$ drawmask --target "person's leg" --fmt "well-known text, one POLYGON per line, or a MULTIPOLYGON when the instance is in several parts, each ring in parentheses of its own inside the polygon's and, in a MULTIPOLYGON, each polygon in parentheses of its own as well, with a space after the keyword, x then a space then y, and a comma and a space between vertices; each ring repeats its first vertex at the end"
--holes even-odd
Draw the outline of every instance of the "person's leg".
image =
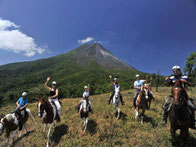
POLYGON ((169 96, 167 100, 164 102, 163 107, 164 112, 163 117, 163 122, 162 123, 163 125, 167 123, 168 112, 168 108, 173 99, 173 97, 169 96))
POLYGON ((133 105, 136 110, 136 100, 139 93, 140 92, 136 91, 133 98, 133 105))
POLYGON ((188 98, 187 103, 191 113, 190 115, 191 117, 191 126, 189 126, 193 129, 196 129, 195 124, 195 110, 196 110, 193 100, 194 99, 188 98))
POLYGON ((114 95, 114 91, 113 91, 108 102, 108 104, 110 104, 112 99, 114 95))
POLYGON ((124 103, 121 93, 119 93, 120 97, 121 104, 124 105, 124 103))
POLYGON ((60 122, 61 109, 61 106, 58 100, 59 99, 54 99, 54 102, 57 108, 58 116, 57 118, 59 119, 60 122))

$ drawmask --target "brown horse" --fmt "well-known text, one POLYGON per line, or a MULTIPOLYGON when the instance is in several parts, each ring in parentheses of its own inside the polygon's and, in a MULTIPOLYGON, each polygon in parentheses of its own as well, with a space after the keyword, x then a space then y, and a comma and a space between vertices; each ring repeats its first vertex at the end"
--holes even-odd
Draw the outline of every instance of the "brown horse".
POLYGON ((170 128, 172 139, 172 145, 175 146, 176 144, 176 130, 179 129, 180 129, 180 137, 182 141, 181 144, 183 147, 185 144, 186 139, 187 141, 188 135, 188 130, 191 123, 191 119, 189 111, 187 104, 187 101, 188 97, 186 92, 184 88, 183 87, 183 82, 179 80, 177 80, 174 82, 174 86, 172 88, 172 92, 174 100, 173 101, 171 104, 170 110, 169 110, 170 128))
MULTIPOLYGON (((14 142, 16 133, 18 128, 19 128, 19 117, 17 113, 15 111, 14 113, 10 113, 3 117, 0 121, 0 134, 1 136, 5 128, 6 134, 6 142, 5 146, 8 146, 9 142, 10 133, 13 132, 13 139, 12 143, 14 142)), ((25 128, 27 134, 28 131, 26 125, 26 123, 29 117, 30 116, 34 122, 35 126, 37 123, 35 121, 34 117, 32 115, 30 110, 29 109, 25 109, 27 110, 23 111, 24 115, 22 127, 22 130, 19 136, 20 137, 21 137, 24 129, 25 128)), ((21 113, 23 112, 18 112, 21 113)))
POLYGON ((141 119, 141 123, 143 123, 144 115, 146 109, 147 103, 147 99, 146 101, 144 87, 142 86, 139 94, 136 100, 136 107, 135 111, 136 115, 135 114, 135 119, 138 119, 139 115, 140 108, 141 110, 142 108, 141 119))
POLYGON ((155 99, 154 98, 151 92, 152 92, 151 84, 149 82, 147 85, 146 83, 144 87, 147 98, 147 109, 149 109, 151 105, 151 101, 155 99))
POLYGON ((48 123, 49 125, 49 130, 47 136, 47 144, 46 146, 48 147, 49 145, 49 141, 50 133, 54 123, 55 118, 56 120, 57 111, 55 106, 48 101, 48 99, 47 99, 44 97, 40 99, 39 98, 35 98, 38 100, 38 116, 43 118, 44 127, 43 132, 44 134, 48 123))

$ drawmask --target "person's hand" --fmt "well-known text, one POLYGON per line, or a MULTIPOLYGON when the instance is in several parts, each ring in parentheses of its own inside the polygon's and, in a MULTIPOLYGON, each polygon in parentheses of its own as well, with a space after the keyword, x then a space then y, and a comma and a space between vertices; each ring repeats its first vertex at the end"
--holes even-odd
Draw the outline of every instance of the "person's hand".
POLYGON ((112 77, 112 75, 109 75, 110 80, 112 77))
POLYGON ((167 77, 166 76, 165 81, 168 81, 169 79, 169 77, 167 77))
POLYGON ((51 80, 50 79, 50 77, 47 77, 47 81, 51 80))

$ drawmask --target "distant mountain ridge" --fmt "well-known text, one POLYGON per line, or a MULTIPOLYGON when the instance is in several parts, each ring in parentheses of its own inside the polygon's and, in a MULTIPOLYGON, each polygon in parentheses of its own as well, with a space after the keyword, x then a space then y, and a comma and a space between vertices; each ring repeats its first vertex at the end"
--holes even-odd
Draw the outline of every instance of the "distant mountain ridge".
POLYGON ((2 97, 4 99, 7 101, 14 101, 20 96, 23 91, 30 93, 29 97, 37 96, 44 93, 46 94, 48 93, 43 86, 47 77, 50 76, 53 80, 57 81, 58 88, 60 89, 60 93, 59 97, 77 97, 82 95, 84 85, 91 84, 91 94, 99 94, 111 91, 112 87, 109 80, 109 75, 112 74, 113 76, 118 78, 121 85, 121 90, 128 89, 134 85, 129 84, 135 80, 135 74, 145 75, 145 73, 140 72, 123 61, 104 48, 101 44, 97 43, 93 43, 91 44, 85 44, 67 53, 61 54, 57 56, 52 57, 28 62, 14 63, 0 66, 0 102, 2 97))

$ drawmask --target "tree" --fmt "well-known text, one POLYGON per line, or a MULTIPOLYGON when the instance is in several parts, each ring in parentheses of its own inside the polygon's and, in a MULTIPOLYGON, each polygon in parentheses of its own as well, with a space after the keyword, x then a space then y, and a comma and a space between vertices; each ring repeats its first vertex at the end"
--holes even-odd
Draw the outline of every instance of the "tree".
POLYGON ((158 69, 156 79, 156 92, 158 92, 158 88, 160 79, 160 69, 158 69))
POLYGON ((190 54, 191 55, 187 57, 186 66, 185 64, 184 71, 185 73, 188 72, 188 76, 191 77, 194 69, 196 65, 196 52, 194 52, 190 54))

